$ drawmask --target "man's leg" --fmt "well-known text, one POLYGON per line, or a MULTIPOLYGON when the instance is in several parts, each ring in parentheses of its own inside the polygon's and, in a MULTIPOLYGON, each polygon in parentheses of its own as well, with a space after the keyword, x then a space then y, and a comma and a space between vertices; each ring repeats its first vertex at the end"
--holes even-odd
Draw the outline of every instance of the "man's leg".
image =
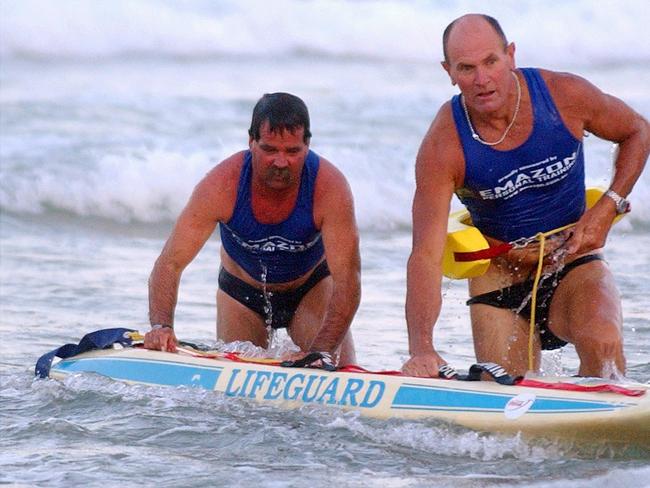
POLYGON ((217 292, 217 338, 225 342, 240 341, 251 341, 254 345, 265 348, 268 348, 268 333, 263 319, 256 313, 246 307, 219 289, 217 292))
MULTIPOLYGON (((327 276, 312 288, 302 299, 291 322, 288 332, 293 341, 297 345, 303 350, 308 350, 313 340, 319 331, 331 297, 333 284, 331 276, 327 276)), ((349 329, 339 349, 337 365, 356 364, 356 359, 353 341, 351 333, 349 329)))
MULTIPOLYGON (((480 362, 493 362, 501 365, 512 375, 523 375, 528 371, 529 341, 529 322, 508 309, 503 309, 480 303, 470 305, 470 313, 476 358, 480 362)), ((539 369, 540 359, 540 349, 539 336, 536 331, 533 342, 533 364, 535 372, 539 369)))
POLYGON ((581 265, 570 271, 563 279, 556 290, 551 303, 549 317, 549 328, 555 335, 575 345, 580 361, 579 374, 583 376, 601 376, 614 373, 607 368, 616 367, 621 374, 625 374, 625 359, 623 351, 622 324, 622 316, 620 298, 612 275, 605 262, 598 260, 581 265))

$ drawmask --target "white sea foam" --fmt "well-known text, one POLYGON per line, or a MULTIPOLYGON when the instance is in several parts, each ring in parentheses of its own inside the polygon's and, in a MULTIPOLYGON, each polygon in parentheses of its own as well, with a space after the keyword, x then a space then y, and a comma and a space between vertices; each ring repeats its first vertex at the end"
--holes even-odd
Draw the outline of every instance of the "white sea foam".
POLYGON ((328 55, 429 61, 440 57, 440 37, 445 26, 456 16, 479 9, 498 18, 511 39, 516 41, 530 64, 576 65, 637 63, 650 61, 650 44, 641 42, 647 27, 646 3, 642 0, 602 0, 596 3, 590 0, 574 0, 550 4, 535 0, 504 0, 480 6, 469 0, 459 0, 455 2, 378 0, 360 2, 351 0, 282 0, 270 3, 263 0, 223 1, 117 0, 110 2, 95 1, 81 2, 69 1, 26 0, 19 2, 3 1, 1 56, 5 57, 78 58, 93 60, 106 57, 142 55, 196 57, 320 53, 328 55))
POLYGON ((110 155, 100 158, 93 169, 80 168, 76 171, 41 172, 31 177, 23 178, 13 175, 8 176, 9 181, 0 192, 0 203, 3 209, 27 213, 42 213, 48 211, 68 212, 75 215, 101 217, 121 222, 139 221, 144 222, 167 221, 177 216, 190 195, 193 187, 209 169, 211 164, 207 156, 200 154, 185 155, 159 150, 153 150, 144 154, 110 155))
MULTIPOLYGON (((28 170, 21 166, 2 169, 4 183, 0 188, 0 209, 16 213, 39 214, 54 211, 84 217, 99 217, 122 223, 133 222, 157 223, 174 221, 190 196, 194 186, 226 153, 222 147, 218 154, 202 152, 186 154, 169 150, 140 148, 127 154, 108 154, 84 165, 39 171, 28 170)), ((411 159, 403 159, 400 163, 403 168, 396 173, 392 159, 378 160, 360 152, 352 158, 343 156, 341 152, 334 150, 328 157, 340 162, 339 166, 349 180, 354 195, 358 223, 362 229, 380 229, 405 228, 410 226, 410 207, 414 189, 411 159)), ((643 174, 631 196, 633 212, 616 227, 622 231, 630 231, 637 227, 646 228, 650 220, 650 180, 643 174)), ((608 160, 597 165, 598 157, 594 156, 586 170, 597 174, 587 180, 588 185, 607 186, 610 177, 607 170, 608 160)), ((460 207, 455 200, 454 207, 460 207)))
MULTIPOLYGON (((0 57, 2 115, 0 137, 0 210, 16 213, 42 214, 53 211, 125 222, 172 222, 186 203, 194 185, 216 162, 245 146, 247 125, 253 103, 263 92, 281 90, 301 94, 312 112, 313 149, 336 164, 347 177, 355 197, 357 219, 362 229, 408 228, 414 187, 414 159, 421 139, 436 110, 455 91, 438 65, 440 33, 449 20, 476 7, 473 2, 311 0, 283 0, 269 4, 260 0, 222 1, 117 0, 113 2, 27 1, 2 3, 0 57)), ((626 100, 646 117, 650 114, 649 71, 639 66, 650 59, 650 45, 639 42, 645 30, 643 1, 627 2, 575 0, 555 4, 551 9, 543 2, 504 0, 486 10, 499 18, 511 39, 517 41, 518 64, 580 65, 597 84, 626 100), (636 61, 637 65, 614 70, 609 65, 636 61)), ((590 185, 608 186, 611 176, 610 145, 591 137, 586 139, 587 179, 590 185)), ((650 221, 650 177, 645 173, 632 192, 633 212, 618 229, 647 228, 650 221)))

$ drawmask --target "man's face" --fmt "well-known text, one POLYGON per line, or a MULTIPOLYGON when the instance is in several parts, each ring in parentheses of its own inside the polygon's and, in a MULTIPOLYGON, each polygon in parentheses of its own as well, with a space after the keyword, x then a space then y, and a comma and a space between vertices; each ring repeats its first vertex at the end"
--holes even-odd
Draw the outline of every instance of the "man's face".
POLYGON ((249 146, 252 153, 253 174, 255 178, 265 186, 275 190, 282 190, 291 188, 300 183, 300 178, 309 146, 303 140, 304 128, 298 128, 293 133, 287 130, 283 130, 274 132, 270 131, 268 121, 265 121, 260 128, 260 138, 256 141, 252 136, 249 140, 249 146))
POLYGON ((515 68, 514 57, 514 44, 510 44, 504 48, 502 40, 490 25, 482 19, 469 19, 453 29, 448 39, 448 62, 443 62, 443 66, 448 73, 453 83, 458 85, 465 99, 467 106, 480 113, 488 113, 498 111, 506 104, 512 83, 511 71, 515 68))

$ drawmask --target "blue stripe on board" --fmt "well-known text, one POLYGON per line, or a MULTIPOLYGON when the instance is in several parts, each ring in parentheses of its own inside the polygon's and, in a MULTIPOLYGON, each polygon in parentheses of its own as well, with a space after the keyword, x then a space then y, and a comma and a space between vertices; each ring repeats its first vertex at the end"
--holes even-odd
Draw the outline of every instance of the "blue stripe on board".
POLYGON ((117 359, 89 358, 85 359, 78 359, 62 360, 51 369, 69 373, 76 372, 92 372, 116 379, 160 385, 179 386, 195 386, 213 390, 223 369, 222 367, 207 367, 169 362, 124 358, 117 359))
MULTIPOLYGON (((498 394, 437 387, 431 387, 420 385, 401 385, 390 408, 397 409, 467 411, 503 411, 508 401, 516 395, 498 394)), ((564 412, 569 413, 607 411, 615 410, 627 406, 624 404, 593 401, 549 398, 537 397, 529 412, 534 413, 555 413, 564 412)))

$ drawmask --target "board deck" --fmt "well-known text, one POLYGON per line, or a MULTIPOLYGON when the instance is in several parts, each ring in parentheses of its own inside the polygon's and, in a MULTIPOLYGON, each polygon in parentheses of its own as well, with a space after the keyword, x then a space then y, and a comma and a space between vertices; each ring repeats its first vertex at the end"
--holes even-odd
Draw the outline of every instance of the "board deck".
MULTIPOLYGON (((203 388, 220 392, 228 397, 239 397, 273 404, 283 408, 293 408, 313 404, 354 410, 365 416, 377 418, 436 419, 480 431, 513 433, 520 432, 526 436, 557 437, 650 445, 650 394, 648 385, 638 384, 620 385, 646 391, 637 397, 610 392, 569 391, 523 386, 505 386, 489 381, 464 381, 352 372, 331 372, 313 368, 284 368, 276 365, 225 360, 196 351, 172 353, 147 350, 136 346, 91 351, 59 361, 52 366, 49 376, 60 379, 70 374, 89 372, 132 383, 203 388)), ((583 378, 539 378, 546 382, 586 382, 583 378)), ((589 385, 596 386, 598 381, 591 378, 589 385)))

